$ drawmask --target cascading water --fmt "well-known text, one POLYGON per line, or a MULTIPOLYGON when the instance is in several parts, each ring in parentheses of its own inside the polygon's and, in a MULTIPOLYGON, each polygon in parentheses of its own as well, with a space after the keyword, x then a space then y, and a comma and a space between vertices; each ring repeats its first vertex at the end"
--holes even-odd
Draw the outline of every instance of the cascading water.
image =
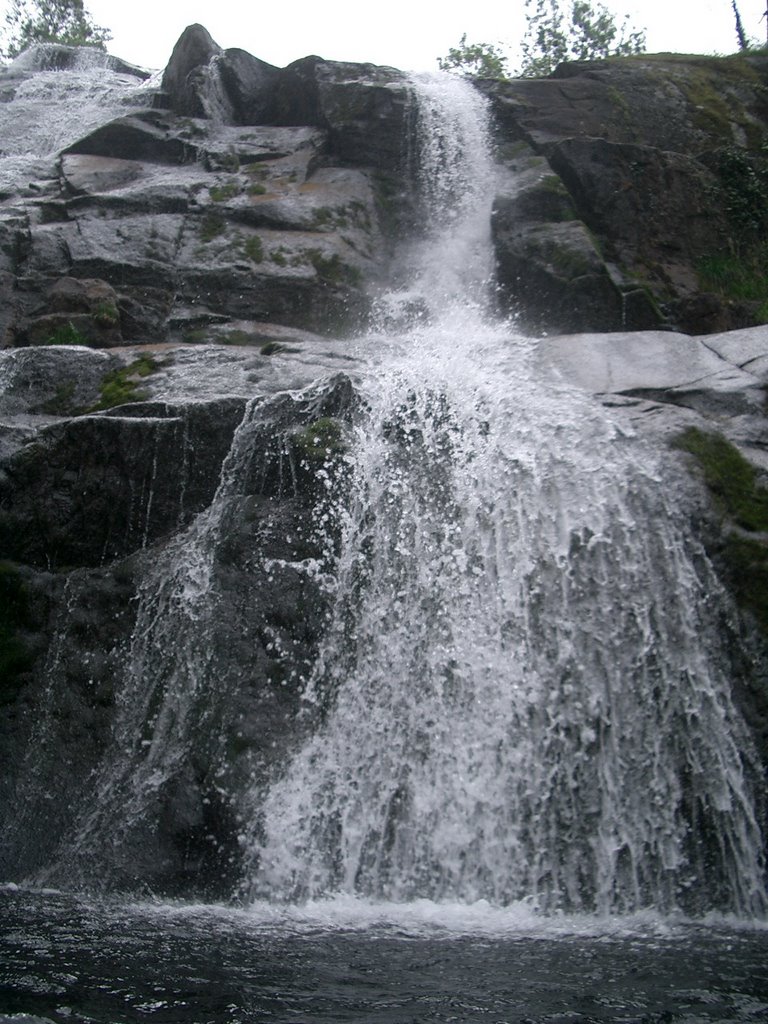
POLYGON ((267 788, 253 788, 254 825, 248 842, 251 896, 291 900, 343 893, 372 898, 510 902, 527 899, 544 909, 630 910, 647 907, 762 913, 766 905, 749 738, 729 695, 728 665, 717 644, 725 608, 703 553, 681 524, 675 474, 665 458, 630 436, 584 395, 536 379, 527 342, 489 316, 489 209, 495 171, 489 153, 484 102, 468 85, 445 77, 417 83, 422 142, 417 159, 430 231, 405 259, 404 287, 380 300, 383 323, 413 319, 409 333, 375 340, 383 365, 362 383, 365 408, 350 451, 353 480, 338 568, 333 621, 303 700, 322 723, 267 788))
POLYGON ((103 51, 81 48, 73 53, 72 64, 66 72, 55 70, 37 70, 50 67, 51 54, 57 47, 38 44, 23 53, 8 67, 11 74, 16 71, 30 76, 13 83, 13 102, 0 102, 0 190, 13 190, 29 173, 29 160, 47 157, 52 161, 60 151, 108 120, 128 114, 134 108, 151 105, 152 88, 159 83, 145 81, 144 77, 112 70, 103 51), (69 114, 65 119, 61 115, 61 110, 66 103, 69 114))

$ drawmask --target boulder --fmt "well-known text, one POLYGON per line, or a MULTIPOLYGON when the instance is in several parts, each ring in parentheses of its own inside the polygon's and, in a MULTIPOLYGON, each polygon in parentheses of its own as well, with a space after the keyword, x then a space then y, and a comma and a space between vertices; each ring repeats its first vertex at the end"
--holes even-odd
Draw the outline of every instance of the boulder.
POLYGON ((296 124, 300 123, 317 124, 328 129, 331 150, 342 163, 379 168, 386 171, 400 170, 402 166, 404 141, 407 137, 410 94, 406 76, 396 69, 372 65, 327 61, 314 55, 295 62, 284 69, 275 98, 277 123, 296 124))
POLYGON ((201 24, 193 24, 186 28, 175 45, 168 64, 164 71, 162 81, 162 103, 183 116, 202 117, 206 115, 195 86, 195 77, 202 69, 207 67, 212 58, 222 52, 222 48, 216 44, 206 29, 201 24))
MULTIPOLYGON (((649 327, 662 323, 691 334, 738 328, 765 321, 767 293, 759 271, 761 239, 768 224, 768 192, 754 185, 766 178, 764 146, 768 137, 768 59, 763 55, 741 55, 730 58, 688 57, 667 54, 561 65, 550 79, 479 83, 490 98, 498 124, 501 152, 510 168, 519 166, 522 152, 543 158, 566 192, 573 216, 586 225, 606 272, 622 293, 622 319, 617 321, 615 288, 596 289, 592 275, 583 281, 591 298, 577 304, 579 329, 602 330, 626 326, 649 327), (742 215, 739 197, 749 195, 750 215, 742 215)), ((510 293, 513 283, 532 307, 530 322, 537 330, 563 329, 561 308, 569 303, 568 282, 557 288, 535 235, 527 242, 525 225, 509 231, 510 217, 501 217, 502 227, 495 235, 501 272, 510 293), (535 302, 542 285, 553 311, 549 319, 546 302, 535 302)), ((538 231, 539 212, 531 220, 532 231, 538 231)))
POLYGON ((118 297, 114 289, 103 280, 65 277, 56 281, 48 291, 44 304, 34 315, 20 322, 17 329, 16 344, 39 345, 62 344, 87 345, 100 348, 108 348, 122 344, 122 338, 118 297))

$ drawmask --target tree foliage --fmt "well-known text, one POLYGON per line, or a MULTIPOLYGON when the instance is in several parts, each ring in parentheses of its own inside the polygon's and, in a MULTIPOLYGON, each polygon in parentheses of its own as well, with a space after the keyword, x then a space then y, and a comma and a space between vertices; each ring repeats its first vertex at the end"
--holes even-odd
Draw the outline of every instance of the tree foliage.
POLYGON ((594 60, 614 56, 626 56, 643 52, 645 48, 645 31, 630 28, 628 14, 617 24, 616 17, 598 0, 574 0, 564 9, 559 0, 525 0, 527 27, 521 46, 523 58, 520 73, 522 77, 541 77, 552 73, 559 64, 567 60, 594 60))
MULTIPOLYGON (((645 32, 630 28, 628 14, 620 20, 598 0, 525 0, 527 29, 521 43, 522 61, 518 74, 523 77, 540 77, 548 75, 562 62, 568 60, 592 60, 613 56, 624 56, 643 52, 645 48, 645 32)), ((484 43, 468 43, 465 32, 458 46, 450 49, 447 56, 437 60, 441 70, 456 71, 472 77, 508 78, 507 59, 498 45, 484 43)))
POLYGON ((109 30, 94 23, 82 0, 10 0, 1 33, 0 53, 10 60, 35 43, 58 43, 70 45, 91 46, 103 49, 111 36, 109 30))
POLYGON ((497 45, 485 43, 467 44, 467 34, 464 33, 457 47, 451 48, 446 56, 438 59, 439 68, 444 71, 458 71, 470 77, 489 78, 507 78, 507 59, 497 45))

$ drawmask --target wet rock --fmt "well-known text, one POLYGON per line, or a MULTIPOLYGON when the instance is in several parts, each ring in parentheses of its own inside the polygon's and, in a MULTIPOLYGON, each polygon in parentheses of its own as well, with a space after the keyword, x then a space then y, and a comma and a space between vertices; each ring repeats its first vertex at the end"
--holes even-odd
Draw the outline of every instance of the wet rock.
POLYGON ((221 47, 217 45, 203 25, 195 24, 186 28, 175 45, 169 62, 164 72, 162 81, 163 103, 180 114, 195 117, 205 117, 206 113, 196 87, 196 82, 202 69, 206 68, 212 58, 221 52, 221 47))
POLYGON ((357 166, 368 166, 392 171, 401 169, 409 126, 410 94, 405 76, 396 69, 370 65, 327 61, 311 55, 286 67, 277 90, 276 102, 278 123, 316 123, 329 130, 331 150, 341 161, 357 166))
MULTIPOLYGON (((521 151, 542 158, 568 195, 573 215, 584 223, 608 272, 625 298, 622 318, 631 307, 633 319, 616 321, 616 293, 608 287, 596 290, 593 276, 584 281, 590 301, 576 302, 580 330, 602 330, 633 325, 644 329, 662 323, 690 333, 721 331, 763 322, 764 306, 743 300, 740 287, 707 273, 707 266, 728 264, 735 278, 755 276, 750 269, 759 258, 759 231, 735 214, 734 193, 745 190, 738 168, 746 175, 764 173, 764 147, 768 132, 766 93, 768 59, 760 55, 723 58, 645 55, 624 60, 564 64, 549 79, 480 84, 491 99, 498 122, 500 147, 510 167, 521 164, 521 151)), ((559 301, 553 303, 550 323, 545 302, 536 303, 539 288, 552 300, 551 272, 539 255, 537 213, 531 219, 534 235, 527 243, 525 227, 496 232, 500 266, 509 290, 517 283, 531 308, 530 323, 541 329, 563 329, 559 301)), ((768 204, 756 195, 752 207, 754 224, 768 224, 768 204)), ((543 211, 544 221, 551 221, 551 205, 543 211)))
POLYGON ((121 364, 119 359, 106 353, 77 346, 50 347, 10 349, 0 352, 0 408, 3 419, 24 414, 43 414, 53 416, 69 416, 82 409, 95 405, 99 400, 103 382, 108 373, 119 368, 121 364))
POLYGON ((43 307, 34 315, 20 322, 17 328, 16 344, 39 345, 62 344, 88 345, 99 348, 115 347, 123 343, 117 294, 111 286, 102 280, 65 277, 55 282, 49 290, 43 307))
POLYGON ((122 406, 119 412, 79 417, 46 427, 4 464, 0 484, 0 547, 10 559, 43 568, 98 566, 137 551, 179 527, 210 502, 218 482, 218 472, 244 408, 240 399, 178 407, 146 405, 122 406))

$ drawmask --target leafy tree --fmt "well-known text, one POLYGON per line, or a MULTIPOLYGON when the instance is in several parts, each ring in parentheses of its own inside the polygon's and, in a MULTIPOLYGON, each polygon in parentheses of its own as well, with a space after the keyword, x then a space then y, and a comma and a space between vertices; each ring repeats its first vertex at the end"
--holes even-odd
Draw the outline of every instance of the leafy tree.
MULTIPOLYGON (((643 52, 645 48, 645 31, 630 30, 628 15, 618 24, 614 15, 598 0, 548 0, 525 0, 527 28, 521 45, 522 62, 519 74, 523 77, 542 77, 548 75, 562 62, 568 60, 592 60, 612 56, 623 56, 643 52)), ((448 71, 458 71, 472 77, 508 78, 507 59, 497 45, 485 43, 468 44, 465 32, 457 47, 450 49, 446 57, 438 58, 439 68, 448 71)))
POLYGON ((593 60, 613 56, 625 56, 643 52, 645 48, 645 31, 630 30, 628 14, 618 26, 615 17, 599 0, 573 0, 564 11, 559 0, 525 0, 527 29, 521 45, 523 57, 520 73, 522 77, 541 77, 552 73, 559 64, 567 60, 593 60))
POLYGON ((111 37, 109 30, 94 23, 82 0, 10 0, 9 8, 5 16, 0 53, 7 59, 13 58, 34 43, 60 43, 70 45, 91 46, 104 49, 106 43, 111 37))
POLYGON ((458 46, 450 49, 446 57, 438 58, 439 68, 444 71, 460 71, 467 76, 483 78, 495 78, 499 79, 507 77, 507 59, 496 45, 485 43, 467 44, 467 34, 463 33, 458 46))

